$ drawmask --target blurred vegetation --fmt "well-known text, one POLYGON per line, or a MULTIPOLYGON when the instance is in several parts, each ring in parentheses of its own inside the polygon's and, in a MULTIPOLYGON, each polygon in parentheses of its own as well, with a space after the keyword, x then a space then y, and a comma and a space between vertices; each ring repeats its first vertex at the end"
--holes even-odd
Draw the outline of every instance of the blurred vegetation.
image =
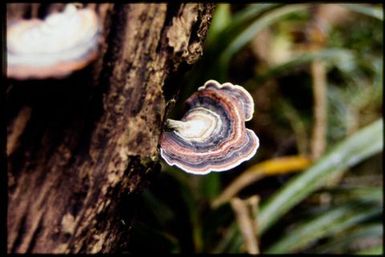
POLYGON ((207 39, 203 57, 180 81, 183 85, 170 117, 177 118, 183 116, 183 101, 208 79, 242 85, 251 93, 255 101, 255 114, 246 127, 254 130, 260 139, 260 147, 254 158, 229 171, 201 176, 194 176, 162 163, 163 171, 141 196, 135 222, 130 225, 132 235, 129 246, 130 252, 213 253, 330 253, 383 254, 383 178, 382 171, 383 131, 382 109, 383 79, 383 12, 381 4, 267 4, 218 4, 207 39), (241 224, 242 219, 252 225, 255 233, 247 234, 248 227, 241 224))

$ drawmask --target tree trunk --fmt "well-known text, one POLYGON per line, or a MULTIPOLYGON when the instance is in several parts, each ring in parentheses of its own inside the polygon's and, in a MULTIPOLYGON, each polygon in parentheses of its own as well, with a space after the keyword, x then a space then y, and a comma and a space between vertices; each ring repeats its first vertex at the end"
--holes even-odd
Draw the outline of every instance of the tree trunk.
MULTIPOLYGON (((92 65, 64 79, 17 81, 9 80, 6 95, 7 149, 8 176, 7 245, 8 253, 95 253, 100 252, 107 253, 125 250, 131 219, 135 205, 134 196, 160 167, 158 163, 158 142, 165 114, 166 103, 162 89, 165 83, 182 87, 169 78, 184 64, 193 64, 202 53, 202 47, 211 17, 213 4, 89 4, 88 8, 95 8, 104 25, 100 56, 92 65)), ((7 19, 43 17, 48 13, 63 10, 63 4, 7 4, 7 19)))

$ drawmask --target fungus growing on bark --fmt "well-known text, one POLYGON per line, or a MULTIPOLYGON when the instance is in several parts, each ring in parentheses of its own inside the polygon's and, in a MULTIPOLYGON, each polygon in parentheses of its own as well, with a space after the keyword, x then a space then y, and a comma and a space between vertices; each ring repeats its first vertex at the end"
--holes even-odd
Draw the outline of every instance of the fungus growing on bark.
POLYGON ((253 131, 245 127, 245 121, 251 120, 254 109, 254 105, 253 98, 243 87, 229 83, 221 84, 213 80, 209 80, 192 95, 186 102, 189 107, 189 109, 180 121, 168 119, 166 125, 174 131, 166 131, 162 134, 160 143, 161 147, 160 152, 163 159, 170 165, 175 165, 188 173, 199 174, 206 174, 212 171, 223 171, 228 170, 237 166, 242 162, 248 160, 254 156, 259 146, 259 140, 253 131))
POLYGON ((67 75, 76 70, 83 68, 91 61, 95 59, 97 55, 99 35, 99 25, 98 18, 94 10, 88 9, 78 9, 72 4, 67 4, 65 10, 60 13, 55 13, 48 16, 43 20, 38 19, 24 20, 17 21, 7 27, 7 76, 18 79, 25 79, 34 78, 41 79, 49 77, 62 77, 67 75))

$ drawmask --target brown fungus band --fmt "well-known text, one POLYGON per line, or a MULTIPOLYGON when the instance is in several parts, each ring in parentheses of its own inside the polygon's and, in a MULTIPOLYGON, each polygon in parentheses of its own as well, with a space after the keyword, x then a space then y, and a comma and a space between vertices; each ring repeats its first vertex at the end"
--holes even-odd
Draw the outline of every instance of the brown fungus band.
POLYGON ((94 10, 88 9, 77 9, 75 5, 71 4, 67 4, 65 10, 60 13, 55 13, 48 16, 43 20, 37 19, 15 21, 7 27, 7 76, 18 79, 25 79, 34 78, 41 79, 51 77, 62 77, 67 75, 74 71, 84 67, 97 56, 97 51, 99 36, 99 29, 98 18, 94 10))
POLYGON ((206 174, 212 171, 224 171, 235 167, 254 156, 259 146, 259 140, 253 131, 245 127, 245 121, 251 120, 254 109, 254 103, 252 97, 243 87, 229 83, 221 84, 213 80, 209 80, 192 95, 186 102, 189 107, 189 109, 180 121, 169 119, 167 121, 167 126, 173 129, 173 131, 163 133, 161 137, 161 157, 170 165, 175 165, 189 173, 198 174, 206 174))

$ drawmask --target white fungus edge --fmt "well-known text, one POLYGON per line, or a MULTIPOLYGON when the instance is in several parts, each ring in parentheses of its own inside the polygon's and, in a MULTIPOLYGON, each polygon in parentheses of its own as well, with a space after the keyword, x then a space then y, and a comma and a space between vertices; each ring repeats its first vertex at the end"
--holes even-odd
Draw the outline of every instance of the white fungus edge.
POLYGON ((206 175, 210 173, 211 172, 221 172, 229 170, 239 165, 243 162, 251 159, 256 153, 259 147, 260 143, 259 144, 259 139, 253 130, 246 128, 247 131, 250 131, 256 142, 256 146, 255 147, 250 153, 250 154, 242 158, 241 158, 236 162, 226 167, 217 169, 212 167, 213 166, 207 165, 208 169, 200 171, 197 171, 186 168, 186 166, 179 163, 180 162, 169 161, 168 158, 164 152, 164 151, 161 147, 160 149, 160 153, 162 157, 166 162, 169 166, 176 166, 181 169, 187 173, 193 174, 196 175, 206 175))

